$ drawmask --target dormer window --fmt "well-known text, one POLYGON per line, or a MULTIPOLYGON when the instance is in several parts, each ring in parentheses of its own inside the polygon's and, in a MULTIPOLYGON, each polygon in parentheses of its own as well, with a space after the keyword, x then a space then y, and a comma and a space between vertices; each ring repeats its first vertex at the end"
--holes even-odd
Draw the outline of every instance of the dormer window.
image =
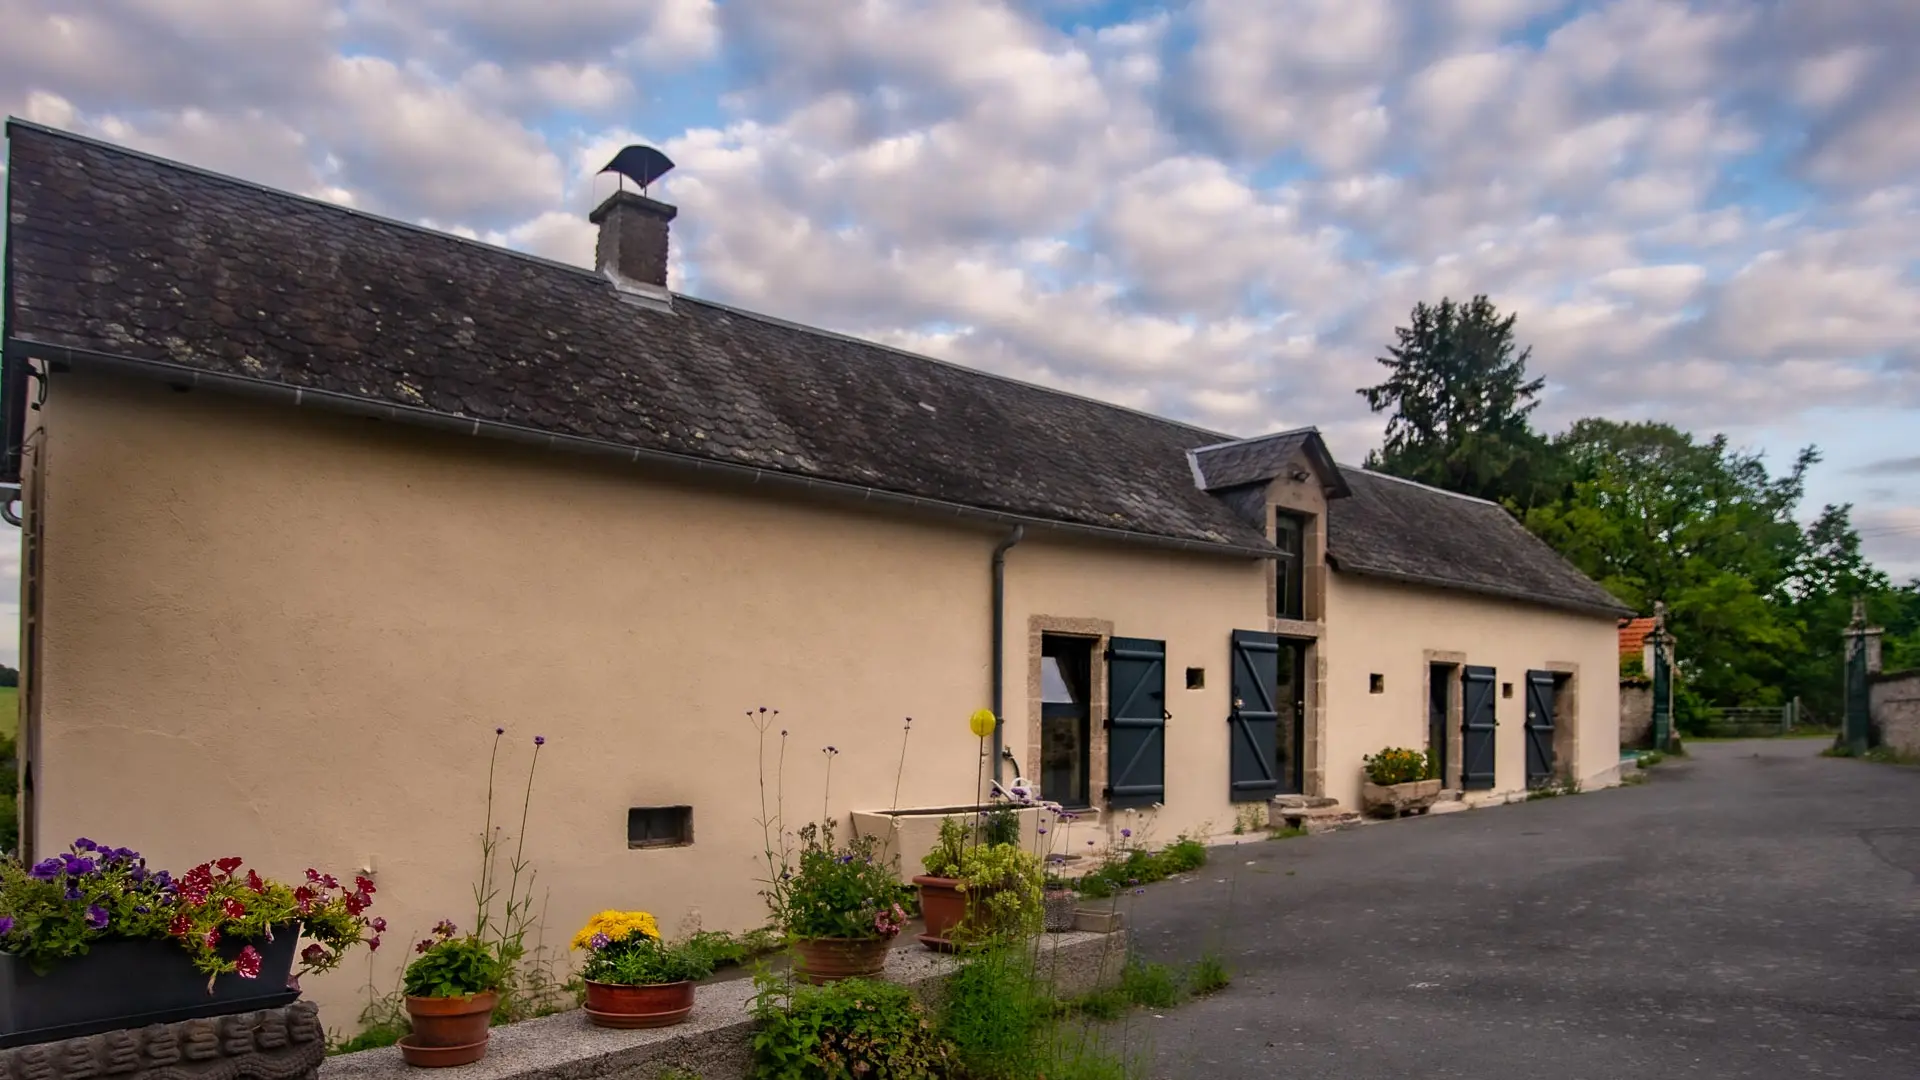
POLYGON ((1297 515, 1275 510, 1274 542, 1281 554, 1275 561, 1276 587, 1276 616, 1282 619, 1300 620, 1304 618, 1303 585, 1304 580, 1302 561, 1304 520, 1297 515))

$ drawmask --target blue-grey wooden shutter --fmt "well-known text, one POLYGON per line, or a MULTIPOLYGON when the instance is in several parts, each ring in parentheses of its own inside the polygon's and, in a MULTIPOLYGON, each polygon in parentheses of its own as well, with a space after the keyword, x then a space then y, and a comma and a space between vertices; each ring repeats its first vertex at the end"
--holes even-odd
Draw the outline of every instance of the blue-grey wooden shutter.
POLYGON ((1555 718, 1554 713, 1555 677, 1552 672, 1528 671, 1526 675, 1526 777, 1529 788, 1548 782, 1553 777, 1555 718))
POLYGON ((1469 666, 1464 668, 1462 677, 1463 697, 1463 724, 1462 787, 1468 790, 1486 790, 1494 787, 1496 776, 1495 738, 1496 732, 1496 673, 1494 668, 1469 666))
POLYGON ((1279 714, 1276 701, 1279 673, 1279 638, 1273 633, 1237 630, 1232 633, 1229 730, 1230 750, 1230 799, 1234 801, 1263 801, 1279 791, 1276 774, 1279 714))
POLYGON ((1138 806, 1165 801, 1165 727, 1168 714, 1165 708, 1165 643, 1158 640, 1115 637, 1110 640, 1107 656, 1109 673, 1108 772, 1107 799, 1111 806, 1138 806))

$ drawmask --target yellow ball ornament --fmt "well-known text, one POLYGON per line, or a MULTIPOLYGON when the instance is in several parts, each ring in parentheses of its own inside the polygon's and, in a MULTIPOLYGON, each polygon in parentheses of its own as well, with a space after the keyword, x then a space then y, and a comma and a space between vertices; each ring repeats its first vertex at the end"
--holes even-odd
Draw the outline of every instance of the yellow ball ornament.
POLYGON ((973 712, 969 719, 970 730, 978 738, 985 739, 991 735, 997 723, 995 715, 990 709, 981 708, 973 712))

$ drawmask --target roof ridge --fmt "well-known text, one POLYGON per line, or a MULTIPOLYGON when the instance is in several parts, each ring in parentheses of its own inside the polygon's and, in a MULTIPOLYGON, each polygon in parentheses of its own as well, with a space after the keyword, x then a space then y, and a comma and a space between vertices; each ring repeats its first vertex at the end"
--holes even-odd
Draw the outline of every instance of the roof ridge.
POLYGON ((264 184, 97 138, 13 116, 6 116, 4 125, 9 137, 13 128, 19 127, 44 135, 139 159, 232 186, 357 217, 383 225, 391 226, 576 274, 600 278, 598 271, 452 232, 264 184))
POLYGON ((1363 466, 1355 466, 1336 462, 1337 467, 1344 471, 1363 473, 1369 476, 1410 486, 1454 498, 1504 509, 1503 505, 1494 501, 1449 490, 1370 469, 1363 466))
POLYGON ((1316 425, 1306 425, 1300 427, 1238 439, 1231 439, 1221 442, 1193 448, 1188 452, 1194 454, 1234 446, 1305 434, 1320 434, 1316 425))
MULTIPOLYGON (((274 197, 286 199, 474 247, 486 251, 585 276, 600 279, 598 271, 481 240, 271 186, 122 145, 13 116, 6 117, 6 128, 21 127, 41 134, 140 159, 274 197)), ((673 300, 695 303, 793 330, 853 343, 924 362, 1125 413, 1184 429, 1205 437, 1224 438, 1226 433, 1141 409, 951 361, 850 334, 798 322, 711 299, 673 292, 673 300)))

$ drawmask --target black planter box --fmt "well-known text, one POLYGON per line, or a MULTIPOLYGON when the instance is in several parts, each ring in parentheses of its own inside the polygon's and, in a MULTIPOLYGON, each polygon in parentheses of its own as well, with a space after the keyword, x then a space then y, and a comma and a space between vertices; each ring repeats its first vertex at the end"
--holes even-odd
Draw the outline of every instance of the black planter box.
MULTIPOLYGON (((276 931, 274 940, 251 942, 263 958, 259 977, 248 980, 232 974, 218 976, 209 994, 207 976, 195 970, 186 951, 173 940, 111 940, 95 943, 88 954, 60 962, 43 976, 35 974, 21 957, 0 953, 0 1048, 70 1038, 119 1029, 286 1006, 299 998, 299 991, 288 986, 300 934, 294 925, 276 931)), ((236 941, 220 951, 231 959, 247 943, 236 941)))

